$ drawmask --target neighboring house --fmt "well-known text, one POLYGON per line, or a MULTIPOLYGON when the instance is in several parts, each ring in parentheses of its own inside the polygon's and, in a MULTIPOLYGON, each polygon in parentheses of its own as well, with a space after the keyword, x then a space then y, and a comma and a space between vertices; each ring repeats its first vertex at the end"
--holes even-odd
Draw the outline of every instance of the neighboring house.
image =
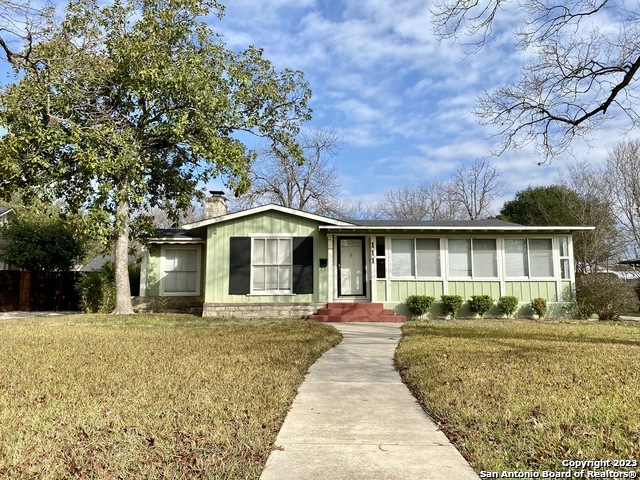
MULTIPOLYGON (((13 208, 5 206, 0 206, 0 227, 4 226, 14 215, 15 217, 15 212, 13 208)), ((0 270, 10 269, 10 266, 4 263, 0 259, 0 270)), ((4 244, 2 239, 0 236, 0 252, 3 248, 4 244)))
POLYGON ((274 205, 268 205, 234 213, 226 213, 225 201, 220 192, 211 192, 218 194, 207 202, 217 210, 205 220, 189 224, 178 230, 160 230, 149 240, 148 249, 143 257, 140 304, 162 297, 165 304, 191 299, 203 303, 203 316, 271 317, 306 316, 331 303, 378 303, 404 314, 406 296, 414 294, 432 295, 438 300, 442 294, 459 294, 467 301, 472 295, 489 294, 495 299, 504 295, 516 295, 522 305, 537 297, 543 297, 553 304, 569 300, 575 285, 571 232, 590 229, 594 227, 531 227, 495 220, 434 222, 380 221, 342 221, 274 205))

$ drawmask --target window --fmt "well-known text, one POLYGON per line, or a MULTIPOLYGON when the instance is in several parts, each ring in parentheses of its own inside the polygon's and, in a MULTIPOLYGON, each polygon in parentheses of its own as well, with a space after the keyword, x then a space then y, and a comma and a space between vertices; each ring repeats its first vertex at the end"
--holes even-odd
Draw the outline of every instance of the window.
POLYGON ((252 292, 276 292, 291 291, 292 273, 292 238, 253 238, 252 267, 252 292))
POLYGON ((376 279, 382 279, 386 278, 386 262, 385 241, 385 237, 376 237, 375 255, 376 267, 376 279))
POLYGON ((450 239, 448 243, 449 267, 449 276, 454 277, 491 278, 497 277, 497 251, 495 239, 450 239))
POLYGON ((551 239, 529 239, 530 273, 531 277, 554 277, 552 243, 551 239))
POLYGON ((392 239, 391 246, 392 278, 411 278, 440 277, 440 240, 428 238, 406 239, 392 239))
POLYGON ((163 262, 162 293, 170 295, 195 295, 199 294, 200 275, 199 270, 200 261, 199 257, 200 249, 197 247, 164 247, 163 262))
POLYGON ((414 252, 413 239, 392 239, 392 251, 391 255, 392 267, 392 277, 396 278, 401 277, 413 277, 415 272, 414 267, 414 252))
POLYGON ((568 237, 559 237, 559 249, 560 263, 561 279, 566 280, 571 278, 570 264, 569 257, 569 252, 568 237))
POLYGON ((508 277, 529 277, 527 239, 505 239, 505 253, 506 275, 508 277))
POLYGON ((552 239, 505 239, 505 251, 506 277, 529 277, 534 278, 554 276, 553 260, 552 239))

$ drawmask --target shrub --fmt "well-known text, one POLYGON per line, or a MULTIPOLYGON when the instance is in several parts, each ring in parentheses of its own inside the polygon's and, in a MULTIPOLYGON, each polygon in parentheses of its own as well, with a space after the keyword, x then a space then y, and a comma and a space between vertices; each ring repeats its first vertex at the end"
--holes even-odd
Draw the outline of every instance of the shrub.
POLYGON ((431 296, 421 295, 412 295, 406 298, 406 303, 409 311, 413 317, 418 317, 423 315, 428 312, 435 298, 431 296))
POLYGON ((491 296, 487 295, 473 295, 468 302, 470 309, 473 313, 478 314, 483 318, 485 313, 490 310, 493 305, 494 300, 491 296))
POLYGON ((586 274, 577 277, 577 288, 576 303, 583 306, 583 308, 597 314, 600 320, 613 320, 619 318, 620 314, 625 312, 638 310, 638 299, 634 287, 628 282, 620 278, 614 274, 586 274))
POLYGON ((464 301, 462 297, 458 295, 442 295, 441 298, 443 304, 443 308, 445 315, 451 314, 453 319, 455 319, 456 314, 458 310, 462 305, 464 301))
POLYGON ((76 288, 80 295, 80 305, 81 309, 88 313, 111 313, 115 307, 115 271, 113 263, 106 263, 100 270, 86 273, 76 284, 76 288))
POLYGON ((531 307, 538 316, 539 318, 543 318, 546 314, 548 309, 546 299, 542 298, 534 298, 531 302, 531 307))
POLYGON ((519 302, 518 298, 515 296, 503 296, 498 299, 497 305, 500 311, 508 317, 512 317, 518 308, 519 302))

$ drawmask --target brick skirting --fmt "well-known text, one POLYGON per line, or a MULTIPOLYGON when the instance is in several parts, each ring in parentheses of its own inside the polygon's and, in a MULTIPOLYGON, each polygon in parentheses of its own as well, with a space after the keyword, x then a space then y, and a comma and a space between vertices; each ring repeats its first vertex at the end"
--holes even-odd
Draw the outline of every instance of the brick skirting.
POLYGON ((311 315, 317 312, 319 308, 326 306, 326 303, 263 303, 223 304, 205 303, 203 307, 203 317, 234 318, 307 318, 311 315))

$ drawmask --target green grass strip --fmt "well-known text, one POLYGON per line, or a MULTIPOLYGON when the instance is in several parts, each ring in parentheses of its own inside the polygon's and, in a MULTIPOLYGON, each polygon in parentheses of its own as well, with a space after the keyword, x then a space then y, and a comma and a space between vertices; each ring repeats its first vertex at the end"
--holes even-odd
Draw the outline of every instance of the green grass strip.
POLYGON ((561 467, 561 460, 632 459, 640 461, 640 324, 635 322, 624 323, 584 322, 542 322, 506 320, 413 322, 404 326, 404 337, 396 353, 396 363, 404 380, 427 412, 455 444, 476 471, 566 470, 561 467))

